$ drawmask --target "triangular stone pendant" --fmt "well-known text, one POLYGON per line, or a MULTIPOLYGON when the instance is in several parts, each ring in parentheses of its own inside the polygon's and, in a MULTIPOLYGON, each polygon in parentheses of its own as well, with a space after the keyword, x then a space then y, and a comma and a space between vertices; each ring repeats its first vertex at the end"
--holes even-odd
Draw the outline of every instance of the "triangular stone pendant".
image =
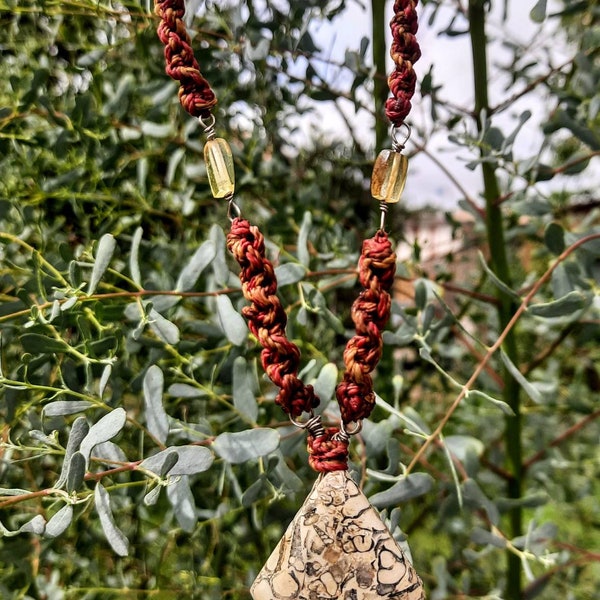
POLYGON ((422 582, 409 561, 397 544, 373 507, 346 471, 335 471, 319 476, 309 495, 253 584, 251 593, 254 600, 378 600, 382 598, 400 600, 425 600, 422 582))

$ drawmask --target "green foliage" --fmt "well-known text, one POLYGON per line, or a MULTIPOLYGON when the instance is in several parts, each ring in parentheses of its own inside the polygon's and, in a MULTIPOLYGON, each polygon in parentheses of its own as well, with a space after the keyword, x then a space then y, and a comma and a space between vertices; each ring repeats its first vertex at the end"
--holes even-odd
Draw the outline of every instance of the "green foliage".
MULTIPOLYGON (((285 420, 260 369, 259 350, 244 321, 237 271, 225 248, 226 207, 209 196, 198 125, 179 110, 176 86, 164 75, 161 49, 148 3, 0 1, 0 457, 0 597, 5 598, 249 598, 247 589, 315 478, 306 463, 305 436, 285 420)), ((463 227, 448 214, 448 227, 463 244, 431 265, 420 260, 422 238, 414 243, 412 257, 399 267, 399 285, 409 282, 410 302, 398 292, 376 381, 378 407, 351 449, 351 466, 399 539, 407 532, 415 563, 431 598, 501 597, 506 584, 504 553, 516 558, 524 576, 523 598, 592 598, 599 587, 600 464, 597 457, 600 317, 599 293, 600 229, 597 196, 598 116, 598 14, 592 2, 566 2, 560 14, 548 15, 545 1, 535 4, 533 20, 553 19, 568 38, 568 61, 558 68, 529 60, 530 48, 506 42, 516 59, 501 72, 509 83, 501 101, 483 116, 445 102, 433 67, 420 89, 434 119, 413 124, 414 151, 441 161, 427 141, 442 131, 473 170, 492 169, 501 186, 493 202, 500 210, 510 277, 498 273, 482 206, 456 183, 474 224, 463 227), (524 157, 520 144, 534 112, 514 104, 545 87, 539 147, 524 157), (519 491, 512 495, 511 449, 503 433, 516 418, 520 425, 519 491), (504 392, 509 380, 521 390, 518 414, 504 392), (507 298, 516 318, 505 330, 498 309, 507 298), (509 331, 516 341, 518 361, 502 343, 509 331), (510 515, 523 516, 523 531, 513 534, 510 515)), ((360 112, 373 80, 366 39, 347 50, 343 64, 331 64, 311 23, 319 19, 334 21, 349 2, 294 2, 290 13, 250 1, 228 8, 214 6, 190 19, 198 61, 220 97, 217 126, 234 147, 239 205, 266 233, 289 320, 288 333, 303 350, 303 380, 313 384, 324 402, 324 420, 336 422, 335 389, 350 324, 360 240, 379 225, 375 207, 366 192, 370 155, 359 138, 346 145, 317 138, 309 146, 297 142, 298 117, 349 100, 360 112), (323 66, 339 69, 350 81, 348 90, 335 87, 323 66)), ((455 2, 426 2, 421 24, 457 38, 470 24, 455 2)), ((398 233, 403 223, 397 210, 388 227, 398 233)))

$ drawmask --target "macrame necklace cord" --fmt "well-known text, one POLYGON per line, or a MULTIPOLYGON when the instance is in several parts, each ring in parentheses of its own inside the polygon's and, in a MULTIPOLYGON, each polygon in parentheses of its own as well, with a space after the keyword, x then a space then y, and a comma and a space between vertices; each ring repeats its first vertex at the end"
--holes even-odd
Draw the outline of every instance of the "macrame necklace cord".
POLYGON ((244 219, 234 199, 235 183, 233 157, 227 140, 216 137, 214 116, 211 111, 217 102, 215 94, 201 73, 183 19, 185 12, 185 0, 155 0, 155 11, 160 19, 158 35, 163 44, 167 75, 180 82, 179 97, 182 107, 201 123, 207 139, 204 150, 207 173, 213 197, 227 200, 231 228, 227 238, 227 247, 240 266, 242 292, 249 305, 242 310, 251 331, 262 348, 261 362, 265 372, 278 389, 275 401, 296 426, 306 429, 309 463, 320 475, 307 499, 253 584, 251 591, 254 600, 290 599, 332 599, 375 600, 381 598, 408 600, 425 600, 422 583, 412 566, 362 492, 347 473, 349 438, 357 433, 375 406, 372 373, 381 359, 384 328, 389 318, 396 257, 385 229, 385 218, 389 205, 400 200, 407 174, 407 159, 402 151, 411 131, 405 120, 410 110, 416 81, 413 65, 421 54, 415 36, 417 29, 416 0, 395 0, 393 9, 391 54, 395 67, 388 79, 391 95, 385 106, 386 115, 392 126, 392 150, 381 150, 374 164, 371 186, 372 195, 380 204, 381 217, 380 228, 373 237, 364 241, 358 266, 358 277, 362 290, 350 309, 356 332, 347 343, 343 356, 345 370, 336 391, 341 417, 339 426, 325 427, 314 411, 320 401, 312 386, 304 384, 299 377, 300 350, 286 335, 287 316, 278 296, 274 267, 266 255, 264 238, 258 228, 244 219), (398 140, 400 128, 407 130, 403 141, 398 140))

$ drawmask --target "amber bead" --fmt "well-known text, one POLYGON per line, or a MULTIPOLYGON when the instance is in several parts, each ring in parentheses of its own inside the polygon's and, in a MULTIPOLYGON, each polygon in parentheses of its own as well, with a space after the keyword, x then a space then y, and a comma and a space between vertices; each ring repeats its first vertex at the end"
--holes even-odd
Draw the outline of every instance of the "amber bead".
POLYGON ((391 150, 387 149, 380 152, 374 164, 371 182, 371 192, 373 197, 378 200, 387 203, 396 203, 400 200, 406 181, 408 165, 408 159, 404 154, 391 150))
POLYGON ((221 138, 213 138, 206 142, 204 148, 204 155, 207 173, 212 193, 215 198, 224 198, 232 195, 235 188, 235 181, 233 157, 231 149, 227 141, 221 138))

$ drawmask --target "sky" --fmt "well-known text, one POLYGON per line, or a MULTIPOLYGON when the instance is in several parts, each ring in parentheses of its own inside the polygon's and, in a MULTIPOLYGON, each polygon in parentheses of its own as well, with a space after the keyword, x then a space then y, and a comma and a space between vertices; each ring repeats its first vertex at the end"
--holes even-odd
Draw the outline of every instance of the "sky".
MULTIPOLYGON (((431 10, 419 4, 419 31, 417 36, 423 55, 415 66, 419 82, 433 64, 435 84, 441 86, 444 99, 470 110, 473 104, 473 92, 470 43, 468 35, 453 37, 439 35, 439 30, 448 24, 453 11, 441 9, 433 25, 428 22, 431 10)), ((492 13, 488 20, 488 36, 495 37, 502 32, 502 41, 510 40, 527 44, 537 61, 540 74, 547 70, 548 57, 541 49, 541 42, 555 34, 555 24, 546 20, 541 26, 531 20, 529 14, 537 0, 509 0, 506 24, 502 24, 503 1, 494 0, 492 13)), ((348 0, 346 9, 331 23, 315 22, 310 31, 333 61, 343 61, 346 50, 356 48, 363 36, 371 37, 370 1, 362 0, 348 0)), ((445 209, 455 208, 462 193, 457 188, 429 158, 421 154, 411 161, 404 200, 412 209, 428 205, 445 209)), ((493 121, 506 135, 516 126, 517 115, 528 109, 533 114, 519 135, 515 147, 515 155, 522 159, 536 154, 543 140, 539 130, 540 121, 549 112, 541 95, 529 95, 493 121)), ((444 132, 427 139, 427 147, 460 182, 470 195, 477 198, 480 188, 480 174, 467 168, 466 163, 474 157, 466 150, 460 148, 448 141, 448 134, 444 132)), ((505 92, 506 81, 500 78, 494 65, 513 60, 499 39, 491 45, 489 51, 490 99, 492 105, 513 94, 515 89, 505 92)), ((325 128, 327 136, 336 138, 347 136, 347 126, 335 110, 320 103, 313 123, 305 122, 302 127, 307 131, 312 127, 325 128)), ((344 111, 361 141, 368 147, 374 146, 373 118, 365 110, 355 114, 353 105, 348 102, 344 111)), ((421 101, 417 92, 408 122, 430 130, 431 126, 430 106, 428 101, 421 101)), ((558 39, 550 59, 554 65, 564 63, 570 55, 569 49, 558 39)), ((328 74, 333 86, 344 86, 343 76, 329 69, 328 74)), ((560 7, 560 2, 548 0, 548 13, 560 7)), ((392 2, 388 1, 388 20, 391 18, 392 2)), ((457 22, 456 27, 462 29, 464 23, 457 22)), ((393 67, 390 59, 388 71, 393 67)))

